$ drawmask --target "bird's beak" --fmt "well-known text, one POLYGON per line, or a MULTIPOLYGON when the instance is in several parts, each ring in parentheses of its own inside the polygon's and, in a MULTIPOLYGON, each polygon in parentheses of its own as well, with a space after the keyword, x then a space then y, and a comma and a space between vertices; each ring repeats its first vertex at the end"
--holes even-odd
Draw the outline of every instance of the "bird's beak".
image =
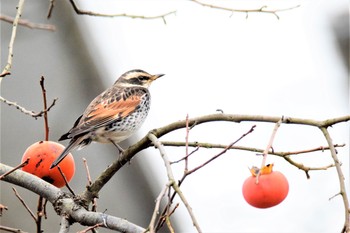
POLYGON ((152 76, 152 81, 153 81, 165 75, 166 74, 157 74, 152 76))

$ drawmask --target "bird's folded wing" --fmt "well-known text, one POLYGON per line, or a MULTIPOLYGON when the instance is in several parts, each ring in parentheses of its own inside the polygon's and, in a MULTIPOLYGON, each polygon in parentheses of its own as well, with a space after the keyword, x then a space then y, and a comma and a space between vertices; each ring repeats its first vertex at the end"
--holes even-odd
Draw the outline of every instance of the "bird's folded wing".
POLYGON ((125 99, 120 99, 116 101, 109 103, 106 101, 97 104, 90 110, 92 111, 85 112, 83 116, 78 125, 70 130, 70 135, 73 137, 89 132, 90 130, 94 130, 100 127, 106 126, 114 122, 119 121, 126 117, 138 109, 141 101, 142 97, 145 93, 142 95, 131 95, 125 99))

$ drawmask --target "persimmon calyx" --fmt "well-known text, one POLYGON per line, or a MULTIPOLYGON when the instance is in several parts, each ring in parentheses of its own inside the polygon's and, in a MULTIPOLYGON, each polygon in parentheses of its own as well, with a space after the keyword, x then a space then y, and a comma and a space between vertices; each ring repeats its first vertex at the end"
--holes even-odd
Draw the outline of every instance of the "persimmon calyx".
POLYGON ((274 163, 273 165, 273 163, 271 164, 266 164, 268 165, 261 167, 263 168, 259 168, 255 166, 254 166, 249 169, 252 175, 252 176, 256 177, 259 173, 260 171, 260 175, 270 174, 273 170, 274 163))

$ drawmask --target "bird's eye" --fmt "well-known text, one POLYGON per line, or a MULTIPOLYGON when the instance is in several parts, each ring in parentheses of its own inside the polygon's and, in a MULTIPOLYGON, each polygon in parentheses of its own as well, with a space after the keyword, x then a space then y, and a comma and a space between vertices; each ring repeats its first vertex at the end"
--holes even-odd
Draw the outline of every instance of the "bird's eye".
POLYGON ((139 76, 138 79, 140 81, 145 81, 149 79, 149 77, 145 76, 139 76))

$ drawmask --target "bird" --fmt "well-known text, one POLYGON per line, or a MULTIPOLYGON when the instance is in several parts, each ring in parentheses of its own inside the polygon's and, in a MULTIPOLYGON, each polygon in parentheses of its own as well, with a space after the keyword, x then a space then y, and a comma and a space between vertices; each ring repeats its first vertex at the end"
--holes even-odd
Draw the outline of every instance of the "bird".
POLYGON ((107 143, 113 143, 118 149, 120 153, 124 150, 117 144, 128 138, 135 133, 136 130, 140 128, 147 116, 150 108, 151 98, 150 93, 148 89, 151 83, 165 74, 160 74, 152 75, 140 69, 135 69, 126 72, 119 77, 112 86, 93 99, 81 116, 75 122, 72 128, 58 139, 60 141, 70 139, 68 145, 50 166, 50 170, 55 167, 74 149, 80 149, 88 145, 92 142, 107 143))

